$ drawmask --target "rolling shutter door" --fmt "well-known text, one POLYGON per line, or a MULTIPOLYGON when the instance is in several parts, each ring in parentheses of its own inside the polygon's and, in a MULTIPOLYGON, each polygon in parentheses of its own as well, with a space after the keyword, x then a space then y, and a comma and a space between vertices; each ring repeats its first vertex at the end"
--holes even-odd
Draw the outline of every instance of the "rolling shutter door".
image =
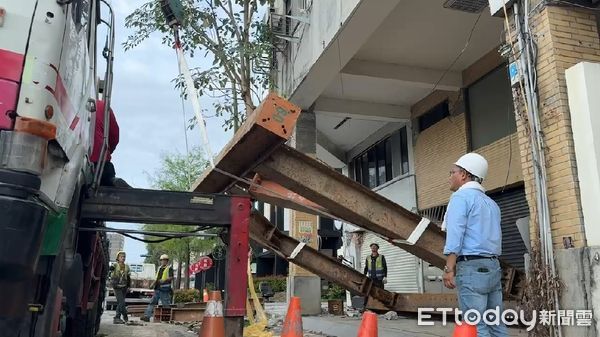
POLYGON ((417 272, 420 272, 417 262, 417 258, 409 253, 383 240, 372 233, 366 232, 361 250, 361 254, 362 258, 360 272, 364 271, 364 264, 367 257, 371 255, 370 244, 375 242, 380 246, 379 253, 385 256, 388 270, 387 281, 385 289, 393 292, 408 293, 418 293, 419 291, 417 272))
POLYGON ((524 259, 523 255, 527 253, 527 249, 517 227, 516 222, 519 218, 529 217, 529 207, 525 195, 524 186, 506 191, 492 194, 489 196, 499 205, 501 212, 502 240, 502 259, 506 262, 519 269, 524 270, 524 259))

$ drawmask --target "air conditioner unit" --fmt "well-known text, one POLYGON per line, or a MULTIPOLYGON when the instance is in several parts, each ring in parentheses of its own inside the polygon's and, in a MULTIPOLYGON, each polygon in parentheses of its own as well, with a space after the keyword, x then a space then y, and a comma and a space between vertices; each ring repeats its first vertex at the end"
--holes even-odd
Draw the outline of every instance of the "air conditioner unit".
POLYGON ((458 10, 471 13, 480 13, 488 4, 487 0, 446 0, 443 6, 446 8, 458 10))

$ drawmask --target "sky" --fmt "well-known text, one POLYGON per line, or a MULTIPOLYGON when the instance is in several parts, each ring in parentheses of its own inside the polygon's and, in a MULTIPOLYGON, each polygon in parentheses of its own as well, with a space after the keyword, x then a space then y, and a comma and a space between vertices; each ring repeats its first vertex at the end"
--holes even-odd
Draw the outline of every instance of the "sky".
MULTIPOLYGON (((149 176, 159 169, 162 156, 169 153, 186 153, 183 110, 181 98, 171 82, 178 74, 178 69, 175 51, 169 46, 161 44, 161 35, 157 32, 137 47, 125 52, 121 45, 131 32, 124 25, 125 17, 148 0, 114 0, 112 5, 116 16, 116 33, 112 106, 118 122, 120 131, 120 141, 112 157, 117 174, 135 188, 151 188, 149 176)), ((212 152, 217 154, 232 137, 232 131, 225 132, 222 127, 223 121, 216 118, 208 118, 207 122, 208 134, 212 152)), ((146 253, 145 244, 125 237, 125 246, 128 262, 133 263, 143 262, 144 258, 139 256, 146 253)), ((198 127, 187 131, 189 146, 201 146, 201 135, 198 127)), ((191 68, 211 64, 197 57, 191 59, 187 56, 187 62, 191 68)), ((108 223, 109 227, 140 229, 141 224, 124 224, 108 223)), ((193 111, 189 102, 185 102, 185 122, 193 116, 193 111)), ((212 107, 207 99, 200 98, 201 107, 208 109, 207 115, 212 115, 212 107)), ((99 35, 99 44, 104 42, 104 36, 99 35)))

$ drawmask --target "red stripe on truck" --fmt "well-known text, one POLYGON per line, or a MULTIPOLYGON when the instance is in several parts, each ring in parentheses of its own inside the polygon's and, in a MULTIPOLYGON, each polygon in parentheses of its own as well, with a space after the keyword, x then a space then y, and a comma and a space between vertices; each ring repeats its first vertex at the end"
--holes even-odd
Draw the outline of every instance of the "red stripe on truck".
POLYGON ((4 79, 16 82, 20 82, 22 71, 23 71, 24 55, 10 51, 2 49, 0 49, 0 79, 4 79))
POLYGON ((16 109, 16 106, 19 86, 16 82, 10 81, 4 79, 0 79, 0 129, 13 129, 13 119, 8 115, 16 109))

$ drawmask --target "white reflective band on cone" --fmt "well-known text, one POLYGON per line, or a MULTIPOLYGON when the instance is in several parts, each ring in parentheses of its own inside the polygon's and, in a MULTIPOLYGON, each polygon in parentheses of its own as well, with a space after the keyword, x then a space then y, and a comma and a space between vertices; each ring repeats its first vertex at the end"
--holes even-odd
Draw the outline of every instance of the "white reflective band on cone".
POLYGON ((209 317, 223 317, 223 306, 221 302, 219 301, 210 301, 206 303, 208 304, 207 305, 204 316, 209 317))

